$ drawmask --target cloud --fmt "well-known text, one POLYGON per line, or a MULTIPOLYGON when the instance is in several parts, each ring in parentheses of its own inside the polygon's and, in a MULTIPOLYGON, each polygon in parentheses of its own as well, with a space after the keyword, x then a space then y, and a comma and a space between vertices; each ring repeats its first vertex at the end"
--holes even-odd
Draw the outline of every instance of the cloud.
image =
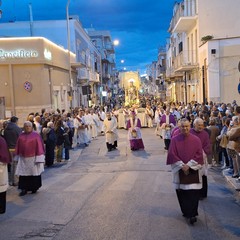
MULTIPOLYGON (((110 30, 113 39, 120 39, 120 45, 116 47, 116 55, 117 61, 124 59, 127 66, 132 69, 136 69, 143 68, 152 61, 157 59, 157 55, 158 47, 165 45, 168 34, 167 32, 172 15, 172 10, 175 0, 71 0, 69 7, 69 15, 78 15, 81 22, 84 28, 88 28, 92 26, 97 30, 110 30)), ((32 6, 33 20, 66 19, 66 8, 67 0, 31 0, 32 6)), ((3 13, 2 21, 6 22, 15 20, 20 21, 29 21, 29 0, 12 0, 10 1, 3 1, 2 5, 3 13)))

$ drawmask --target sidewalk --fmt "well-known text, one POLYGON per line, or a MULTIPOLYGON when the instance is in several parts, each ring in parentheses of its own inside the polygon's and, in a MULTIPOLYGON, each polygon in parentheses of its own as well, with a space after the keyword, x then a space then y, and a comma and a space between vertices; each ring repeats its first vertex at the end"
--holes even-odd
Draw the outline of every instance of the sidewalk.
POLYGON ((226 169, 222 171, 222 173, 223 175, 230 184, 235 190, 239 192, 239 197, 240 195, 240 181, 235 178, 232 178, 232 174, 230 174, 226 169))

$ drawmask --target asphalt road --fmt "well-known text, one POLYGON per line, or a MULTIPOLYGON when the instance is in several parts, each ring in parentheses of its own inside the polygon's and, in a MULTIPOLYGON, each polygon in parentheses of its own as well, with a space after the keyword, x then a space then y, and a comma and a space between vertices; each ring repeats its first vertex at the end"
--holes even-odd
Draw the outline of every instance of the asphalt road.
POLYGON ((84 149, 78 148, 70 152, 71 162, 58 163, 54 167, 46 169, 42 176, 44 184, 37 194, 28 194, 22 197, 18 197, 18 191, 16 187, 10 187, 7 196, 7 213, 0 216, 0 240, 28 239, 33 240, 53 240, 124 240, 185 240, 192 239, 199 240, 224 239, 231 240, 240 239, 240 216, 239 193, 235 191, 222 174, 220 168, 212 168, 208 177, 209 183, 209 189, 208 198, 200 202, 198 221, 194 226, 189 225, 182 216, 172 184, 172 175, 169 166, 166 166, 166 152, 163 147, 163 141, 154 134, 154 129, 142 129, 145 151, 130 152, 126 129, 119 130, 119 146, 117 151, 107 152, 104 136, 100 136, 84 149))

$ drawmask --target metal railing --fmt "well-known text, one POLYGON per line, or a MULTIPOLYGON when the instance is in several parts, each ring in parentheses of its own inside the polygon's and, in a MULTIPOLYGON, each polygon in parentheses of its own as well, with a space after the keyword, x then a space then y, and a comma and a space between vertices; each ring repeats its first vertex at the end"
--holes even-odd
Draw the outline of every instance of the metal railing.
POLYGON ((192 50, 192 51, 185 50, 178 54, 173 60, 173 66, 175 70, 181 67, 185 66, 189 66, 196 65, 198 61, 197 60, 197 51, 192 50))
POLYGON ((172 19, 171 20, 169 30, 169 32, 175 27, 178 21, 181 17, 192 17, 196 15, 197 13, 197 1, 195 0, 186 0, 178 4, 178 7, 177 7, 172 19))

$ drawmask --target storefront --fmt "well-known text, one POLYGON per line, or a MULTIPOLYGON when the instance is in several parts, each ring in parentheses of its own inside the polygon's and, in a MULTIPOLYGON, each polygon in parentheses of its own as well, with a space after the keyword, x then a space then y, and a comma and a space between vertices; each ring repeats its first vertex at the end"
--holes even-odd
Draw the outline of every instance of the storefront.
POLYGON ((63 109, 67 110, 71 107, 78 106, 79 92, 76 87, 76 68, 71 68, 71 80, 70 77, 70 62, 75 63, 75 56, 72 52, 69 56, 68 51, 44 38, 40 37, 26 38, 0 38, 0 97, 5 98, 5 117, 8 118, 14 115, 18 116, 22 122, 26 119, 27 115, 32 112, 40 112, 42 108, 52 111, 58 109, 62 110, 63 109))

